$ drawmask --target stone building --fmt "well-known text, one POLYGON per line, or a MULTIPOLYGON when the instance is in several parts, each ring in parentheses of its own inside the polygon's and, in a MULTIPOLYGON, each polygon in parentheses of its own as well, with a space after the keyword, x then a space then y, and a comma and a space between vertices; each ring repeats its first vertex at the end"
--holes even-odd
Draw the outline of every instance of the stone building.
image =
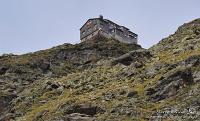
POLYGON ((123 26, 121 26, 107 19, 104 19, 103 16, 99 15, 101 16, 98 18, 92 18, 88 20, 87 21, 80 29, 80 38, 81 42, 94 39, 95 38, 99 37, 112 38, 124 43, 135 43, 137 44, 138 35, 132 32, 127 28, 123 26))

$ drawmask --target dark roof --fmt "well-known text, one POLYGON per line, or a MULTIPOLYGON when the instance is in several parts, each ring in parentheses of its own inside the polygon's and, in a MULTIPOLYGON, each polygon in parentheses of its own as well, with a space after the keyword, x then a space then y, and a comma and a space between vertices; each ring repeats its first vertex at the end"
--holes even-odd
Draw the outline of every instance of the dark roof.
POLYGON ((88 21, 96 19, 100 19, 98 18, 90 18, 92 19, 88 19, 80 29, 80 30, 85 26, 88 21))
MULTIPOLYGON (((92 19, 88 19, 80 29, 81 29, 85 26, 87 22, 91 20, 98 19, 103 21, 109 23, 115 24, 117 26, 121 27, 121 26, 107 19, 95 18, 90 18, 92 19)), ((129 29, 125 27, 125 28, 129 30, 129 29)))
POLYGON ((121 26, 115 23, 114 22, 107 19, 105 19, 103 20, 109 23, 115 24, 116 26, 121 27, 121 26))
POLYGON ((129 30, 128 32, 133 34, 137 36, 139 36, 137 34, 129 30))
POLYGON ((107 23, 111 23, 119 27, 122 27, 126 29, 131 33, 136 35, 138 35, 128 29, 127 27, 121 26, 115 23, 114 22, 107 19, 95 18, 90 18, 92 19, 88 19, 85 23, 80 29, 81 29, 85 26, 88 21, 96 19, 103 21, 107 23))

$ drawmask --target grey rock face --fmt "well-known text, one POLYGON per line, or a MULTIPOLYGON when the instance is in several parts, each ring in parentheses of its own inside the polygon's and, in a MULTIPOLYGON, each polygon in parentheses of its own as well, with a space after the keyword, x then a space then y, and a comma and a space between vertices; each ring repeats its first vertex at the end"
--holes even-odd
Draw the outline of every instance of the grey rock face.
POLYGON ((0 75, 1 75, 5 74, 8 69, 9 68, 2 66, 4 67, 0 67, 0 75))
POLYGON ((142 49, 138 49, 140 50, 135 50, 121 56, 115 59, 111 62, 111 65, 115 65, 119 63, 120 63, 127 66, 131 64, 132 63, 137 61, 136 65, 134 66, 139 67, 143 66, 142 65, 142 62, 140 62, 146 60, 146 58, 148 58, 152 57, 151 53, 149 51, 142 49))
POLYGON ((148 88, 146 91, 146 95, 149 95, 147 96, 152 95, 157 92, 154 90, 156 89, 151 88, 148 88))
POLYGON ((61 85, 59 83, 53 82, 48 81, 46 84, 47 84, 47 88, 51 90, 59 88, 61 85))
POLYGON ((149 91, 150 98, 155 101, 158 101, 174 95, 178 92, 178 90, 188 85, 194 84, 193 83, 193 78, 192 73, 190 68, 184 68, 180 69, 175 69, 169 72, 162 77, 160 79, 158 83, 152 93, 152 89, 148 89, 151 90, 151 94, 149 91))
POLYGON ((0 96, 0 120, 6 119, 6 118, 5 115, 6 117, 5 113, 10 109, 10 105, 9 104, 11 100, 17 97, 16 95, 12 94, 10 95, 4 96, 0 96))
POLYGON ((196 56, 192 56, 185 60, 184 63, 185 65, 192 64, 192 66, 196 66, 200 64, 200 56, 198 55, 194 55, 196 56))
POLYGON ((65 116, 64 121, 95 121, 95 118, 90 116, 90 115, 83 114, 77 113, 71 113, 73 114, 66 115, 66 118, 65 116))
POLYGON ((73 105, 66 108, 64 112, 66 114, 78 113, 92 116, 96 115, 97 113, 101 113, 105 111, 101 108, 97 106, 95 106, 91 104, 80 104, 78 105, 73 105))
POLYGON ((34 121, 43 120, 42 118, 48 111, 49 110, 44 110, 42 111, 37 113, 35 117, 34 121))
POLYGON ((116 94, 113 92, 109 92, 101 94, 104 96, 102 97, 105 101, 109 101, 116 97, 116 94))
POLYGON ((128 98, 132 98, 137 96, 138 92, 137 94, 137 91, 132 90, 130 91, 129 92, 127 95, 128 98))

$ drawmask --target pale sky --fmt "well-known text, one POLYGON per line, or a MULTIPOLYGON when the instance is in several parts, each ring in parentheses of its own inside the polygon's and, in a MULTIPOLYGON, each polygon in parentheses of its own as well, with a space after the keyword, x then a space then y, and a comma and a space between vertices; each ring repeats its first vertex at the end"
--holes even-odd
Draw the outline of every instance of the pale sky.
POLYGON ((139 35, 139 43, 143 48, 148 48, 157 43, 163 38, 167 37, 169 35, 174 33, 179 26, 196 18, 200 18, 200 0, 0 0, 0 54, 7 53, 22 54, 36 51, 49 48, 66 43, 80 43, 79 32, 79 28, 90 18, 97 17, 101 14, 106 18, 119 24, 125 26, 131 30, 139 35))

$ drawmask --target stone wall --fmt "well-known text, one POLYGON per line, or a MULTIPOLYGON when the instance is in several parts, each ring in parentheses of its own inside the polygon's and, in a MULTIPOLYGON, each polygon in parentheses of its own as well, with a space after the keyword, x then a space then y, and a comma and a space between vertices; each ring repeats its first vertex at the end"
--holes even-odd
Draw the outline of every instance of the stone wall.
POLYGON ((80 36, 81 40, 86 37, 90 35, 95 32, 98 28, 98 21, 94 19, 95 20, 88 20, 87 23, 83 26, 84 27, 80 29, 80 36))
POLYGON ((97 30, 95 31, 89 35, 85 37, 82 39, 81 38, 81 42, 88 41, 86 40, 91 40, 99 36, 99 32, 98 34, 99 30, 97 30))
POLYGON ((116 24, 115 23, 100 19, 90 19, 92 20, 88 20, 85 25, 81 28, 80 33, 81 42, 85 41, 90 40, 99 36, 102 36, 107 38, 111 38, 121 41, 119 42, 128 43, 137 43, 137 35, 132 32, 130 32, 128 28, 123 27, 116 24), (131 35, 133 36, 130 36, 131 35))

